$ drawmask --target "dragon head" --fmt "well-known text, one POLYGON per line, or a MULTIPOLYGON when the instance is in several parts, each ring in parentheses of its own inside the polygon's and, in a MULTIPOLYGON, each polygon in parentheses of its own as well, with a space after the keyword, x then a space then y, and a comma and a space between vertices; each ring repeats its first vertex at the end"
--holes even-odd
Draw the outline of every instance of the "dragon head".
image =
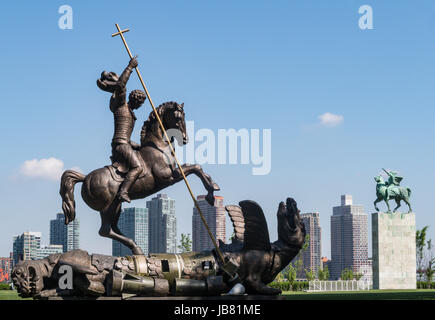
POLYGON ((12 280, 18 292, 21 297, 31 297, 38 293, 42 291, 44 287, 42 267, 40 261, 27 260, 19 262, 13 269, 12 274, 12 280))
POLYGON ((304 224, 300 216, 300 211, 297 207, 296 201, 292 198, 287 198, 286 203, 282 202, 279 205, 277 216, 278 218, 278 237, 280 242, 290 245, 294 247, 302 248, 305 238, 306 233, 304 224))

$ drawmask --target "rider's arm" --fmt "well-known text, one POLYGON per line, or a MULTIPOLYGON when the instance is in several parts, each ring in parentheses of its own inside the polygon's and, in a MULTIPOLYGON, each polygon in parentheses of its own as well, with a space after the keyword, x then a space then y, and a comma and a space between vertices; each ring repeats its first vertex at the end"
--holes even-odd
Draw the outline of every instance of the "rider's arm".
POLYGON ((130 60, 130 61, 128 65, 125 69, 121 75, 118 80, 116 89, 114 93, 114 97, 117 101, 119 105, 123 105, 126 101, 126 85, 129 79, 134 68, 138 66, 137 62, 136 57, 135 57, 130 60))

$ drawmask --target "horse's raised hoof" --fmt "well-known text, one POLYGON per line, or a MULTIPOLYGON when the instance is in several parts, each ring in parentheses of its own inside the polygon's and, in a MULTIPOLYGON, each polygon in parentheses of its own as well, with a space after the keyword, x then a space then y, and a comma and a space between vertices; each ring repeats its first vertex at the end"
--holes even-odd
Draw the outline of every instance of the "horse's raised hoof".
POLYGON ((216 191, 220 191, 220 188, 218 184, 217 186, 217 184, 213 182, 213 190, 216 191))
POLYGON ((214 196, 213 192, 209 192, 205 198, 208 203, 212 206, 214 206, 214 196))
POLYGON ((118 196, 118 199, 122 202, 126 202, 130 203, 131 201, 131 200, 128 195, 128 193, 124 191, 125 192, 120 192, 118 196))

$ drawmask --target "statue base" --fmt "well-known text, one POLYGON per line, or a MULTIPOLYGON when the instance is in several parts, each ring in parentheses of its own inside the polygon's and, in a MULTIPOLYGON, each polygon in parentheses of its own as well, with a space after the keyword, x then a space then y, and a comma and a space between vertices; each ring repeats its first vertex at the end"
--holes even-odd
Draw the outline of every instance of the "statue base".
POLYGON ((398 212, 390 213, 377 212, 372 214, 372 243, 373 265, 373 289, 416 289, 416 245, 415 238, 416 230, 415 213, 402 213, 398 212))

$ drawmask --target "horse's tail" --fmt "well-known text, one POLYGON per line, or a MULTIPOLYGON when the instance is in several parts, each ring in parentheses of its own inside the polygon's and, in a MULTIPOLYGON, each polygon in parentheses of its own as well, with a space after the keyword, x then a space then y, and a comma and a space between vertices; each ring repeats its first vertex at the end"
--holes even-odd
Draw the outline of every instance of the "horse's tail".
POLYGON ((411 189, 407 187, 406 190, 407 188, 408 194, 408 200, 411 196, 411 189))
POLYGON ((72 170, 68 170, 63 173, 61 179, 60 190, 60 194, 62 198, 62 209, 64 213, 65 219, 65 224, 69 224, 70 222, 74 221, 75 217, 75 208, 74 191, 74 187, 77 182, 83 182, 86 176, 78 172, 72 170))

